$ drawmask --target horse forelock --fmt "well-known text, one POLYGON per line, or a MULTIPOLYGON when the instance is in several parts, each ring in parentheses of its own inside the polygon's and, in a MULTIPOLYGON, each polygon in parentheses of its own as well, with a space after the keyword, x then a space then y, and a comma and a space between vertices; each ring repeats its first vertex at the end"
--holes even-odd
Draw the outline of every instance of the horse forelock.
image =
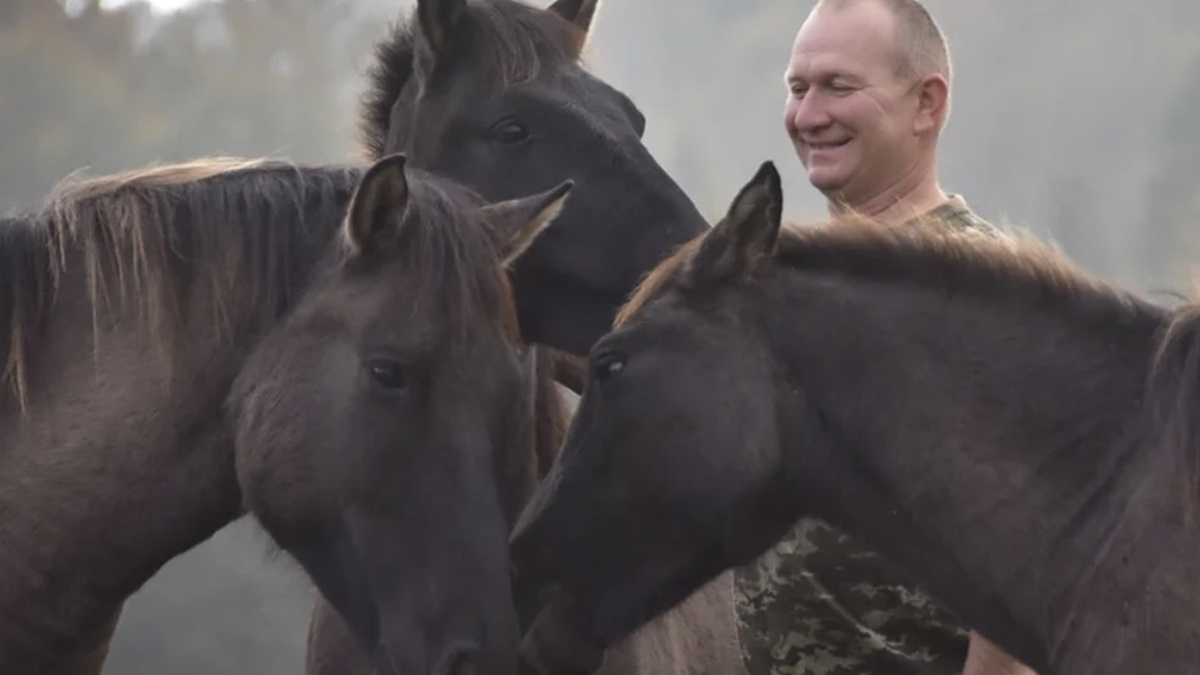
MULTIPOLYGON (((579 63, 586 38, 584 31, 554 13, 511 0, 486 0, 467 3, 462 21, 463 40, 478 57, 470 62, 478 74, 505 87, 531 80, 544 71, 556 71, 579 63)), ((394 25, 387 36, 378 42, 373 51, 373 61, 366 71, 367 84, 360 102, 359 137, 370 161, 378 160, 386 153, 393 106, 414 74, 419 29, 415 7, 408 18, 394 25)))
POLYGON ((368 275, 375 265, 398 263, 410 280, 402 290, 419 305, 439 308, 451 330, 448 346, 469 346, 473 334, 482 327, 499 325, 506 340, 516 347, 522 342, 510 280, 504 269, 489 226, 480 208, 485 202, 477 193, 454 181, 409 166, 406 170, 409 195, 403 216, 402 234, 387 251, 364 258, 359 255, 343 229, 343 255, 338 264, 352 273, 357 269, 368 275))
POLYGON ((479 207, 486 203, 480 195, 456 182, 415 168, 407 167, 409 197, 403 217, 403 233, 388 250, 362 258, 343 228, 339 259, 334 263, 347 273, 370 275, 374 265, 398 264, 406 273, 404 292, 417 305, 439 308, 451 330, 444 346, 449 352, 471 346, 480 330, 498 326, 511 349, 526 352, 527 416, 518 421, 531 436, 529 447, 521 448, 522 456, 506 458, 514 467, 532 465, 538 472, 547 470, 564 438, 569 416, 558 391, 549 348, 527 344, 521 333, 512 285, 496 247, 496 236, 479 207))
POLYGON ((494 69, 490 74, 505 87, 528 81, 538 76, 542 69, 556 71, 579 63, 586 37, 583 31, 554 13, 508 0, 491 0, 490 2, 473 4, 474 13, 469 13, 469 41, 482 57, 482 62, 494 69))
POLYGON ((703 238, 698 236, 677 249, 674 253, 663 260, 650 271, 638 285, 628 300, 617 312, 613 325, 614 329, 622 327, 640 313, 651 300, 665 290, 677 278, 687 262, 693 257, 703 238))
POLYGON ((321 168, 260 159, 215 158, 135 170, 92 178, 68 177, 52 190, 43 208, 4 228, 0 251, 4 260, 19 263, 0 267, 0 328, 6 377, 24 407, 28 394, 26 375, 31 343, 41 331, 63 274, 75 263, 86 276, 94 332, 112 303, 122 308, 132 301, 145 321, 152 340, 167 354, 177 353, 189 299, 198 291, 210 292, 214 303, 213 327, 218 337, 229 338, 236 329, 270 321, 290 303, 297 279, 291 278, 296 261, 327 241, 338 224, 361 170, 347 167, 321 168))
POLYGON ((502 264, 496 245, 498 236, 490 228, 478 207, 486 201, 468 186, 410 167, 410 203, 416 210, 406 215, 406 227, 412 228, 402 240, 403 265, 418 278, 415 288, 418 303, 443 306, 449 324, 457 329, 450 337, 450 349, 471 344, 473 331, 482 326, 499 324, 508 344, 516 350, 536 350, 525 374, 529 384, 528 394, 532 404, 528 423, 533 442, 523 451, 531 454, 511 460, 519 462, 533 461, 539 480, 552 462, 565 436, 570 417, 556 385, 552 349, 527 344, 521 333, 512 283, 502 264))

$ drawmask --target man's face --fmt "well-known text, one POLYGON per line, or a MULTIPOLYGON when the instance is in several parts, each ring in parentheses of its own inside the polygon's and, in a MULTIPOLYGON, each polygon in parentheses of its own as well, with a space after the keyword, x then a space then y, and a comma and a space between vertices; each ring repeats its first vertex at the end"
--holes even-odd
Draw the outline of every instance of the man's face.
POLYGON ((819 7, 800 28, 794 43, 786 75, 789 92, 785 112, 785 127, 812 184, 826 195, 857 206, 886 190, 911 170, 922 152, 914 129, 919 99, 916 82, 901 78, 894 17, 880 3, 865 1, 842 7, 819 7))

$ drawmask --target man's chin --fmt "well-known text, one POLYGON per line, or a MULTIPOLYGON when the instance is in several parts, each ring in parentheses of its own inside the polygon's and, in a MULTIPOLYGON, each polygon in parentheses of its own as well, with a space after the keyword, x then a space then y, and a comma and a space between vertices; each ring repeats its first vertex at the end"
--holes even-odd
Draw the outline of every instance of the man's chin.
POLYGON ((847 185, 841 171, 835 171, 832 167, 818 166, 807 169, 807 177, 811 185, 829 199, 837 199, 847 185))

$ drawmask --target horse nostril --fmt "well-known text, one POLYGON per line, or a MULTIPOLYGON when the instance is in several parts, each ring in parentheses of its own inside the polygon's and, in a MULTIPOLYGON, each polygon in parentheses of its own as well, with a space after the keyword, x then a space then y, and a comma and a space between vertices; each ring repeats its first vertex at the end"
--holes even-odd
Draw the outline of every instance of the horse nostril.
POLYGON ((457 643, 450 646, 440 660, 437 667, 433 670, 434 675, 477 675, 477 657, 479 650, 474 644, 464 643, 457 643))

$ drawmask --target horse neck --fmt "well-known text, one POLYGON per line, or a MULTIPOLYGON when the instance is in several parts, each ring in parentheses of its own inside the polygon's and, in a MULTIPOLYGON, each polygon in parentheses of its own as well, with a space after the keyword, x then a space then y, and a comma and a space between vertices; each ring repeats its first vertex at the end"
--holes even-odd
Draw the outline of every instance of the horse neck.
POLYGON ((169 560, 199 543, 238 516, 241 507, 231 448, 222 420, 222 402, 246 352, 300 292, 336 229, 353 183, 349 179, 317 196, 311 188, 271 209, 255 209, 254 185, 233 188, 210 202, 180 206, 169 196, 142 213, 148 227, 128 236, 132 223, 112 220, 114 213, 90 215, 83 209, 55 225, 54 243, 39 249, 54 262, 52 281, 18 283, 13 288, 56 288, 56 298, 20 324, 36 350, 26 350, 27 406, 10 399, 0 405, 0 513, 11 507, 3 532, 15 545, 0 561, 0 671, 57 672, 69 655, 106 642, 122 602, 169 560), (167 235, 179 220, 202 211, 228 229, 200 241, 184 232, 167 235), (138 243, 149 253, 137 264, 116 265, 108 247, 115 241, 125 257, 138 243), (268 228, 271 232, 260 239, 246 240, 245 228, 268 228), (174 256, 180 244, 191 268, 174 256), (305 228, 293 237, 287 228, 305 228))
POLYGON ((534 432, 531 447, 532 461, 537 483, 547 475, 558 455, 567 432, 570 415, 555 378, 558 355, 554 350, 543 346, 535 345, 530 347, 533 352, 532 357, 531 380, 532 412, 531 427, 534 432))
POLYGON ((807 511, 852 532, 909 573, 960 616, 1033 667, 1045 664, 1060 627, 1055 622, 1074 612, 1083 582, 1104 574, 1115 530, 1128 525, 1133 501, 1149 470, 1129 439, 1138 433, 1140 399, 1155 328, 1153 320, 1086 324, 1077 317, 1012 301, 988 302, 969 294, 852 281, 846 277, 818 278, 787 270, 763 288, 765 332, 784 369, 826 426, 824 448, 794 446, 783 449, 807 511))
POLYGON ((564 394, 560 387, 565 387, 574 395, 579 395, 586 372, 586 364, 583 359, 543 346, 537 346, 537 373, 535 381, 535 455, 537 459, 537 474, 539 482, 548 474, 561 449, 567 435, 573 407, 563 398, 564 394))

